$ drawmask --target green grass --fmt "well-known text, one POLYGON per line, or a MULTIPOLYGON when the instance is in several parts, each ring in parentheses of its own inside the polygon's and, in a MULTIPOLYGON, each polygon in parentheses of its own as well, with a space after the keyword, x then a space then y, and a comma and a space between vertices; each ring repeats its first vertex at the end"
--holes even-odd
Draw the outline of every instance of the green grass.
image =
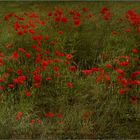
MULTIPOLYGON (((140 13, 139 6, 139 2, 0 2, 0 52, 3 52, 4 56, 4 66, 0 67, 0 73, 1 75, 6 72, 6 67, 11 67, 14 71, 8 78, 7 83, 16 77, 15 71, 21 67, 28 79, 24 86, 17 86, 14 90, 8 89, 1 91, 0 102, 0 138, 42 138, 40 139, 48 138, 52 139, 56 138, 60 139, 64 138, 87 138, 92 139, 96 138, 139 139, 140 135, 139 131, 140 129, 140 91, 139 87, 133 88, 128 93, 121 96, 117 93, 120 86, 115 80, 116 73, 112 70, 105 69, 105 65, 109 63, 114 66, 116 65, 115 60, 120 56, 127 55, 133 57, 131 50, 135 48, 139 49, 140 39, 134 28, 130 26, 128 22, 117 23, 118 19, 125 16, 125 14, 128 10, 133 9, 138 13, 140 13), (41 88, 37 89, 33 88, 31 74, 26 70, 33 71, 38 64, 33 63, 36 54, 29 46, 36 44, 31 40, 29 35, 18 37, 12 27, 15 21, 11 18, 9 22, 4 21, 3 17, 7 14, 13 12, 20 16, 25 12, 35 12, 39 15, 39 19, 48 21, 47 24, 50 28, 37 26, 37 33, 43 35, 49 35, 49 41, 57 40, 62 42, 53 48, 48 42, 42 45, 42 51, 49 49, 51 53, 50 60, 55 58, 54 50, 58 50, 64 53, 71 53, 73 57, 70 64, 77 66, 78 70, 74 73, 69 72, 67 69, 64 58, 59 58, 62 63, 54 64, 47 67, 47 71, 41 73, 42 79, 41 88), (95 74, 86 77, 81 74, 81 70, 93 68, 91 67, 97 67, 104 68, 106 74, 110 76, 113 86, 106 82, 97 83, 96 78, 99 74, 95 74), (76 28, 72 26, 70 14, 68 14, 68 10, 74 9, 82 13, 82 8, 86 6, 93 15, 93 17, 88 21, 84 19, 84 12, 81 16, 81 26, 76 28), (68 24, 57 28, 55 23, 48 19, 47 13, 54 10, 57 7, 61 7, 68 20, 68 24), (17 51, 21 47, 31 54, 32 58, 29 60, 25 60, 23 55, 21 55, 19 63, 10 62, 6 59, 15 51, 17 51), (100 13, 101 8, 105 6, 110 10, 112 15, 110 20, 106 22, 101 18, 100 13), (50 111, 56 114, 61 111, 62 115, 62 124, 57 123, 60 120, 55 117, 50 119, 48 123, 43 115, 50 111), (50 76, 53 74, 52 67, 59 67, 61 76, 56 78, 52 76, 52 80, 46 83, 45 78, 50 76), (138 99, 137 104, 130 104, 130 95, 136 95, 138 99), (36 123, 30 126, 31 119, 42 120, 42 124, 36 123), (15 117, 17 112, 23 112, 23 115, 18 122, 15 117), (30 97, 24 96, 25 89, 29 89, 31 93, 30 97), (67 88, 66 83, 71 81, 73 84, 73 88, 67 88), (132 28, 132 32, 128 33, 122 31, 128 27, 132 28), (58 36, 57 31, 60 30, 64 31, 64 35, 58 36), (112 35, 112 31, 117 31, 119 35, 112 35), (13 47, 8 49, 6 44, 12 44, 13 47)), ((140 66, 133 65, 123 69, 127 72, 127 77, 129 77, 129 73, 139 70, 140 66)))

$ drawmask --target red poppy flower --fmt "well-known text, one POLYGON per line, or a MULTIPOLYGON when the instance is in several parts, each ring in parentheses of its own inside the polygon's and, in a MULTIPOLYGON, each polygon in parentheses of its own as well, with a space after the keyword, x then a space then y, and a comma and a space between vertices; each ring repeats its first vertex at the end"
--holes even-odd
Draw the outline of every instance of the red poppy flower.
POLYGON ((35 34, 35 31, 31 29, 29 29, 29 33, 34 34, 35 34))
POLYGON ((54 113, 53 112, 49 112, 45 114, 45 116, 46 118, 50 118, 54 117, 54 113))
POLYGON ((75 72, 77 70, 76 66, 70 66, 68 69, 73 72, 75 72))
POLYGON ((110 13, 108 9, 109 8, 103 7, 100 12, 104 20, 109 20, 110 18, 110 13))
POLYGON ((61 22, 66 23, 67 23, 67 18, 66 17, 62 17, 61 20, 61 22))
POLYGON ((12 89, 14 88, 14 84, 8 84, 8 86, 11 90, 12 89))
POLYGON ((70 60, 72 58, 72 54, 67 54, 66 57, 66 59, 70 60))
POLYGON ((95 68, 91 68, 92 72, 96 72, 100 70, 99 68, 93 67, 95 68))
POLYGON ((42 124, 42 120, 41 121, 40 119, 36 121, 40 124, 42 124))
POLYGON ((128 82, 125 78, 122 78, 120 81, 121 85, 125 87, 127 86, 128 82))
POLYGON ((18 51, 23 53, 27 52, 22 48, 18 48, 18 51))
POLYGON ((31 126, 35 123, 35 119, 32 119, 30 122, 30 126, 31 126))
POLYGON ((81 72, 86 76, 90 75, 90 73, 91 75, 93 71, 91 70, 82 70, 81 72))
POLYGON ((127 29, 123 30, 127 33, 131 32, 131 29, 129 28, 127 29))
POLYGON ((52 12, 50 12, 49 11, 48 16, 52 16, 52 12))
POLYGON ((47 77, 46 80, 46 81, 50 81, 51 79, 51 77, 47 77))
POLYGON ((134 54, 138 53, 138 50, 136 49, 132 49, 132 51, 134 54))
POLYGON ((62 114, 60 113, 58 113, 57 116, 60 120, 62 118, 62 114))
POLYGON ((30 92, 27 90, 26 89, 25 94, 27 97, 31 96, 30 92))
POLYGON ((72 88, 73 86, 74 85, 70 82, 68 82, 67 85, 67 87, 72 88))
POLYGON ((117 35, 118 33, 119 32, 113 31, 112 30, 112 35, 117 35))
POLYGON ((2 91, 6 88, 4 86, 0 86, 0 91, 2 91))
POLYGON ((48 65, 48 62, 44 60, 43 60, 41 64, 41 65, 43 69, 44 70, 45 70, 47 65, 48 65))
POLYGON ((70 63, 70 61, 65 61, 65 64, 69 65, 70 63))
POLYGON ((16 117, 17 122, 19 120, 20 120, 23 114, 22 112, 17 112, 16 117))
POLYGON ((58 59, 54 59, 54 62, 59 63, 61 61, 58 59))
POLYGON ((106 14, 104 13, 108 12, 108 8, 104 7, 103 7, 100 12, 103 14, 106 14))
POLYGON ((17 75, 22 75, 22 69, 18 69, 16 72, 17 75))
POLYGON ((10 73, 13 71, 12 68, 7 68, 7 71, 10 73))
POLYGON ((74 25, 77 27, 81 26, 80 25, 80 20, 79 19, 75 19, 74 21, 74 25))
POLYGON ((40 83, 42 79, 41 75, 37 74, 38 75, 34 75, 33 80, 34 78, 34 82, 40 83))
POLYGON ((4 18, 5 21, 8 21, 9 19, 9 15, 5 15, 4 18))
POLYGON ((18 78, 13 79, 13 83, 15 84, 19 84, 20 85, 24 84, 24 82, 26 78, 25 76, 18 76, 18 78))
POLYGON ((19 54, 15 51, 14 53, 13 51, 12 58, 17 59, 19 58, 19 54))
POLYGON ((85 7, 81 10, 84 12, 88 12, 88 8, 85 7))
POLYGON ((59 34, 61 35, 65 33, 62 31, 58 31, 58 35, 59 34))
POLYGON ((140 85, 140 81, 139 80, 135 80, 130 82, 132 83, 130 84, 136 85, 140 85))
POLYGON ((40 86, 40 83, 34 83, 34 87, 37 88, 41 87, 40 86))
POLYGON ((16 31, 20 29, 20 25, 17 21, 14 25, 14 28, 16 31))
POLYGON ((136 104, 137 103, 137 99, 136 96, 131 96, 130 101, 132 104, 136 104))
POLYGON ((24 33, 24 32, 20 30, 20 31, 17 32, 17 35, 23 35, 24 33))
POLYGON ((58 51, 55 51, 55 55, 60 56, 64 56, 64 54, 58 51))
POLYGON ((25 56, 27 58, 31 58, 31 57, 30 53, 26 53, 25 56))
POLYGON ((0 83, 1 83, 5 81, 4 78, 0 78, 0 83))
POLYGON ((46 35, 44 39, 46 42, 49 38, 49 36, 46 35))
POLYGON ((106 67, 106 68, 110 68, 108 69, 112 68, 111 64, 107 64, 106 67))
POLYGON ((139 74, 140 76, 140 71, 136 71, 132 73, 131 76, 132 78, 136 78, 139 74))
POLYGON ((60 74, 58 73, 54 73, 55 78, 56 77, 60 77, 60 74))
POLYGON ((119 89, 118 91, 119 95, 121 95, 125 94, 127 90, 125 89, 119 89))
POLYGON ((138 27, 136 31, 138 32, 136 33, 140 33, 140 27, 138 27))
POLYGON ((3 76, 5 78, 9 76, 9 73, 4 73, 3 76))
POLYGON ((60 69, 58 67, 54 67, 53 69, 54 71, 58 71, 60 69))
POLYGON ((125 75, 124 74, 126 73, 122 70, 117 68, 115 68, 115 71, 119 74, 125 75))

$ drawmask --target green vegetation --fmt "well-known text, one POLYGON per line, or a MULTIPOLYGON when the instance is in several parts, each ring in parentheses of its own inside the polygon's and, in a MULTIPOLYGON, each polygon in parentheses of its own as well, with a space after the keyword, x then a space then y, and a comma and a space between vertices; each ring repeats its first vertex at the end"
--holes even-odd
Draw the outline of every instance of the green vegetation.
POLYGON ((0 2, 0 94, 0 138, 39 138, 43 139, 47 138, 54 139, 56 138, 61 139, 71 138, 76 139, 86 138, 93 139, 97 138, 140 139, 140 59, 140 10, 139 2, 0 2), (128 10, 134 10, 134 12, 128 14, 128 10), (127 13, 131 18, 126 16, 127 13), (130 22, 137 23, 134 25, 130 22))

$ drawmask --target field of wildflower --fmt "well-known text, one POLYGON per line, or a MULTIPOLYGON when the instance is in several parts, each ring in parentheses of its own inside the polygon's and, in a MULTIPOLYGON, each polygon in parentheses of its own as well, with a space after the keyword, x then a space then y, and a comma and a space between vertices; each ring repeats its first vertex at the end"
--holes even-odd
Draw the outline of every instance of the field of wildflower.
POLYGON ((0 2, 0 139, 26 138, 57 139, 95 139, 99 138, 136 139, 140 139, 140 2, 49 2, 0 2))

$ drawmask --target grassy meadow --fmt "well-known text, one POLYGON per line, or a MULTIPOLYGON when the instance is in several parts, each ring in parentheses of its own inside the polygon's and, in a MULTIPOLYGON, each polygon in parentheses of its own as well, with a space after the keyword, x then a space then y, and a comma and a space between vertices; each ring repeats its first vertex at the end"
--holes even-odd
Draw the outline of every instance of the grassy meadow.
POLYGON ((83 139, 108 139, 112 138, 121 139, 140 139, 140 2, 48 2, 1 2, 0 3, 0 139, 29 138, 38 139, 83 139))

